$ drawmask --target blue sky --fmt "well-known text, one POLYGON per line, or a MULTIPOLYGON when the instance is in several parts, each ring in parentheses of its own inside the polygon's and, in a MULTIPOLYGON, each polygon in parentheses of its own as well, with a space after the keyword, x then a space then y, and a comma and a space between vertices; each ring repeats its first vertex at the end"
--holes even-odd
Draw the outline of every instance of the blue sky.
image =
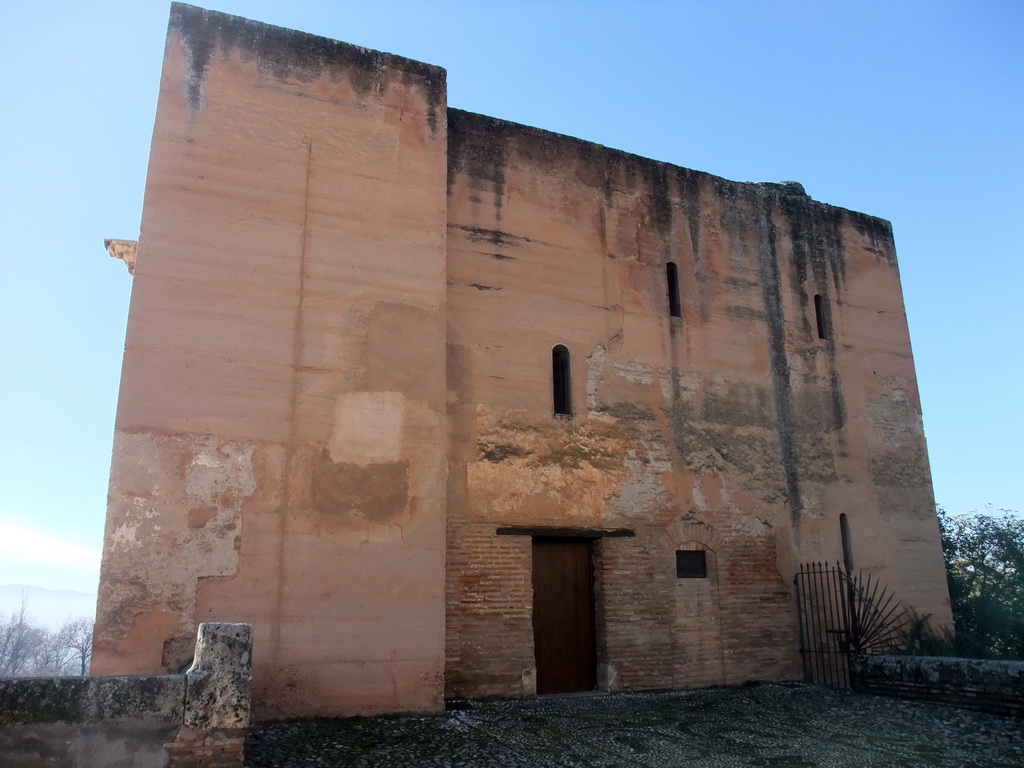
MULTIPOLYGON (((957 2, 818 2, 787 0, 640 2, 345 2, 209 0, 208 7, 422 60, 448 69, 449 105, 533 125, 741 181, 798 180, 815 199, 888 218, 894 226, 938 502, 954 513, 987 507, 1024 510, 1021 393, 1024 314, 1024 3, 1017 0, 957 2)), ((1 166, 0 324, 0 584, 25 583, 52 588, 94 590, 103 528, 112 430, 131 281, 122 264, 105 257, 103 237, 137 238, 169 3, 148 0, 38 1, 6 6, 0 32, 1 166)))

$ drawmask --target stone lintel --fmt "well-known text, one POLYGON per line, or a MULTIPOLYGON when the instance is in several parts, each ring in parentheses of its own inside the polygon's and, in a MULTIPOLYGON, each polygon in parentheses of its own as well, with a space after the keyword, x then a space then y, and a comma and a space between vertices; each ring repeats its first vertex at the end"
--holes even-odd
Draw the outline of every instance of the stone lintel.
POLYGON ((614 537, 634 537, 636 532, 632 529, 590 529, 536 526, 532 527, 516 526, 503 526, 496 529, 496 535, 545 537, 592 539, 614 537))

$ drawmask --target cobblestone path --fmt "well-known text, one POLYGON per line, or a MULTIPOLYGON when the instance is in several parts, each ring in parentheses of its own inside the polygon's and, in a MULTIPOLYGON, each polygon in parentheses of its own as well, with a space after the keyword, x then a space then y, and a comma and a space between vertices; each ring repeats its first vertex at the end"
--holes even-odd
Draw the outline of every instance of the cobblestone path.
POLYGON ((1022 768, 1024 764, 1024 721, 938 706, 800 685, 762 685, 669 693, 456 703, 462 708, 442 715, 425 717, 402 716, 285 722, 252 727, 245 765, 255 768, 350 766, 359 768, 464 766, 468 768, 626 767, 689 768, 696 766, 760 768, 875 767, 1022 768))

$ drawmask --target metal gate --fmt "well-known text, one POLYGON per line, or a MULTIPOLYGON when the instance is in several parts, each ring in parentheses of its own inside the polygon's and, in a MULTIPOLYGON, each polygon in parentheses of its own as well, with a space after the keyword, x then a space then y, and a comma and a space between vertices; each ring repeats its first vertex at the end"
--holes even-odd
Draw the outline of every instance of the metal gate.
POLYGON ((840 566, 820 562, 801 565, 794 579, 800 620, 800 650, 806 682, 834 687, 850 687, 849 657, 851 653, 884 653, 900 650, 912 616, 886 586, 862 571, 855 575, 840 566))

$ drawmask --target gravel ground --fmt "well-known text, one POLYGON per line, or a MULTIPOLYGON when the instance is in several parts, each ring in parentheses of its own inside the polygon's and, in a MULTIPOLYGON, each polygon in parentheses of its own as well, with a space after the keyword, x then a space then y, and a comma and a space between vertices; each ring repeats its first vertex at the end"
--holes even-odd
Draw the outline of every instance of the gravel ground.
POLYGON ((421 767, 513 768, 655 766, 661 768, 702 766, 758 768, 879 767, 1022 768, 1024 764, 1024 720, 804 685, 762 685, 668 693, 533 699, 520 701, 456 702, 457 709, 438 716, 399 716, 280 722, 251 728, 245 764, 251 768, 296 768, 300 766, 421 767))

